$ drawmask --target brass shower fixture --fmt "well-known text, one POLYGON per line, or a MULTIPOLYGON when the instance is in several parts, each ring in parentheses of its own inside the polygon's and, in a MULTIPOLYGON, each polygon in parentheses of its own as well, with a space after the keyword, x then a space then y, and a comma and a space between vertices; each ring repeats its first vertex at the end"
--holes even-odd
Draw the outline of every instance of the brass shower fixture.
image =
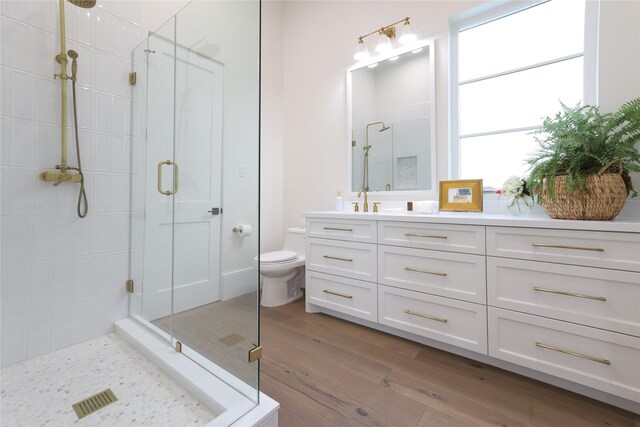
MULTIPOLYGON (((67 53, 66 46, 66 22, 65 15, 64 0, 59 0, 60 28, 60 53, 55 56, 55 60, 60 66, 60 72, 54 74, 54 79, 60 78, 61 84, 61 163, 55 167, 61 172, 46 171, 40 174, 41 179, 47 181, 53 181, 57 184, 67 181, 74 182, 79 182, 79 180, 68 178, 67 149, 67 99, 68 93, 67 80, 75 80, 75 76, 77 72, 77 62, 78 54, 71 50, 67 53), (71 57, 73 62, 72 69, 72 77, 69 77, 67 73, 68 57, 71 57)), ((83 8, 89 8, 95 6, 96 0, 67 0, 73 4, 83 8)))
MULTIPOLYGON (((55 166, 56 171, 44 171, 39 174, 40 180, 53 182, 54 187, 66 182, 80 183, 77 211, 79 217, 83 218, 87 215, 88 205, 84 185, 84 177, 81 164, 78 134, 76 90, 76 82, 78 53, 73 50, 66 51, 66 25, 64 0, 59 0, 60 32, 60 51, 55 57, 56 62, 60 65, 60 72, 53 75, 54 79, 59 78, 61 83, 61 159, 60 164, 55 166), (73 95, 73 113, 78 167, 69 166, 67 162, 67 114, 68 80, 72 81, 73 95), (67 66, 70 57, 72 61, 71 68, 71 77, 67 73, 67 66)), ((84 8, 91 8, 95 6, 97 0, 67 0, 72 4, 84 8)))

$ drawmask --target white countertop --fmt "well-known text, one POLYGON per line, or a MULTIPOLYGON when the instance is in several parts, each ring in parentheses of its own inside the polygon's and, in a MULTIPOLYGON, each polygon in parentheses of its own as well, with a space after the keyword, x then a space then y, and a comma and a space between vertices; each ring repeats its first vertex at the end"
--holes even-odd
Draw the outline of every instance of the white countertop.
POLYGON ((303 213, 306 218, 346 219, 355 220, 377 220, 407 222, 417 222, 451 224, 494 226, 519 227, 576 230, 623 232, 640 233, 640 220, 631 220, 589 221, 552 219, 545 215, 539 216, 515 217, 511 215, 483 213, 441 212, 434 214, 401 213, 397 212, 359 213, 341 211, 320 211, 303 213))

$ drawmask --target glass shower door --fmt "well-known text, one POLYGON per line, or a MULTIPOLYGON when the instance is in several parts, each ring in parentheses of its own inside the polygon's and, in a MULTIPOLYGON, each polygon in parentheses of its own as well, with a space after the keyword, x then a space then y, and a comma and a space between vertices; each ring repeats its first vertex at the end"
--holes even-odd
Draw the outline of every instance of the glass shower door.
POLYGON ((255 222, 251 218, 257 218, 257 193, 245 191, 247 185, 258 188, 257 173, 254 181, 247 180, 237 162, 255 158, 256 171, 259 148, 257 116, 247 115, 258 108, 258 85, 253 93, 247 91, 253 78, 258 79, 258 19, 251 21, 252 16, 259 17, 259 2, 192 2, 176 16, 175 79, 175 161, 179 166, 180 187, 174 197, 174 259, 172 331, 174 339, 181 343, 183 353, 231 385, 251 400, 258 402, 258 362, 249 362, 249 351, 258 344, 258 276, 253 257, 257 256, 257 238, 243 239, 231 230, 238 224, 255 222), (236 112, 230 108, 239 102, 248 107, 236 112), (244 33, 242 26, 253 25, 252 30, 244 33), (232 268, 236 262, 243 266, 239 271, 232 268), (247 33, 250 37, 233 37, 247 33))
POLYGON ((258 361, 249 361, 251 349, 259 345, 258 298, 258 273, 254 259, 258 252, 258 236, 241 237, 231 229, 240 224, 258 225, 259 83, 259 2, 192 2, 166 23, 133 52, 134 70, 137 74, 137 83, 133 90, 133 111, 132 172, 131 276, 136 284, 131 300, 131 313, 184 355, 215 375, 254 403, 258 403, 258 361))
POLYGON ((171 19, 132 52, 137 82, 133 89, 133 117, 132 122, 134 137, 132 144, 132 177, 131 270, 130 277, 135 283, 130 313, 166 332, 165 337, 170 340, 170 322, 173 294, 172 284, 173 268, 173 232, 174 202, 172 194, 174 190, 174 107, 173 92, 175 76, 171 47, 174 43, 175 20, 171 19))

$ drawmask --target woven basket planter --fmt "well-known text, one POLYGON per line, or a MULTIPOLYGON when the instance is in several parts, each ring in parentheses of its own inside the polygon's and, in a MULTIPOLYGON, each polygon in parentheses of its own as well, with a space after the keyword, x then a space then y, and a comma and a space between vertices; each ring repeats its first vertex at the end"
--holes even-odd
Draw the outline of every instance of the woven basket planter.
POLYGON ((546 181, 544 181, 541 196, 542 206, 550 217, 558 219, 587 220, 610 220, 615 218, 622 209, 627 198, 627 191, 622 177, 617 173, 604 173, 586 176, 586 190, 579 194, 568 195, 569 190, 566 184, 567 176, 559 175, 555 177, 553 199, 546 198, 546 181))

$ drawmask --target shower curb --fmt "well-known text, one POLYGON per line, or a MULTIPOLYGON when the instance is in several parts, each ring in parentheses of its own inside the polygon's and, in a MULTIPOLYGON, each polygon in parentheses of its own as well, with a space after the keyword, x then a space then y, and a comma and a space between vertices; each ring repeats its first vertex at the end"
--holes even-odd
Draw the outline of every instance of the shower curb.
POLYGON ((197 364, 182 354, 177 352, 165 342, 139 323, 131 318, 126 318, 115 322, 115 331, 125 340, 149 359, 196 398, 214 412, 219 415, 206 425, 209 427, 228 426, 232 425, 245 427, 277 427, 279 403, 260 392, 259 401, 257 406, 250 400, 197 364))

